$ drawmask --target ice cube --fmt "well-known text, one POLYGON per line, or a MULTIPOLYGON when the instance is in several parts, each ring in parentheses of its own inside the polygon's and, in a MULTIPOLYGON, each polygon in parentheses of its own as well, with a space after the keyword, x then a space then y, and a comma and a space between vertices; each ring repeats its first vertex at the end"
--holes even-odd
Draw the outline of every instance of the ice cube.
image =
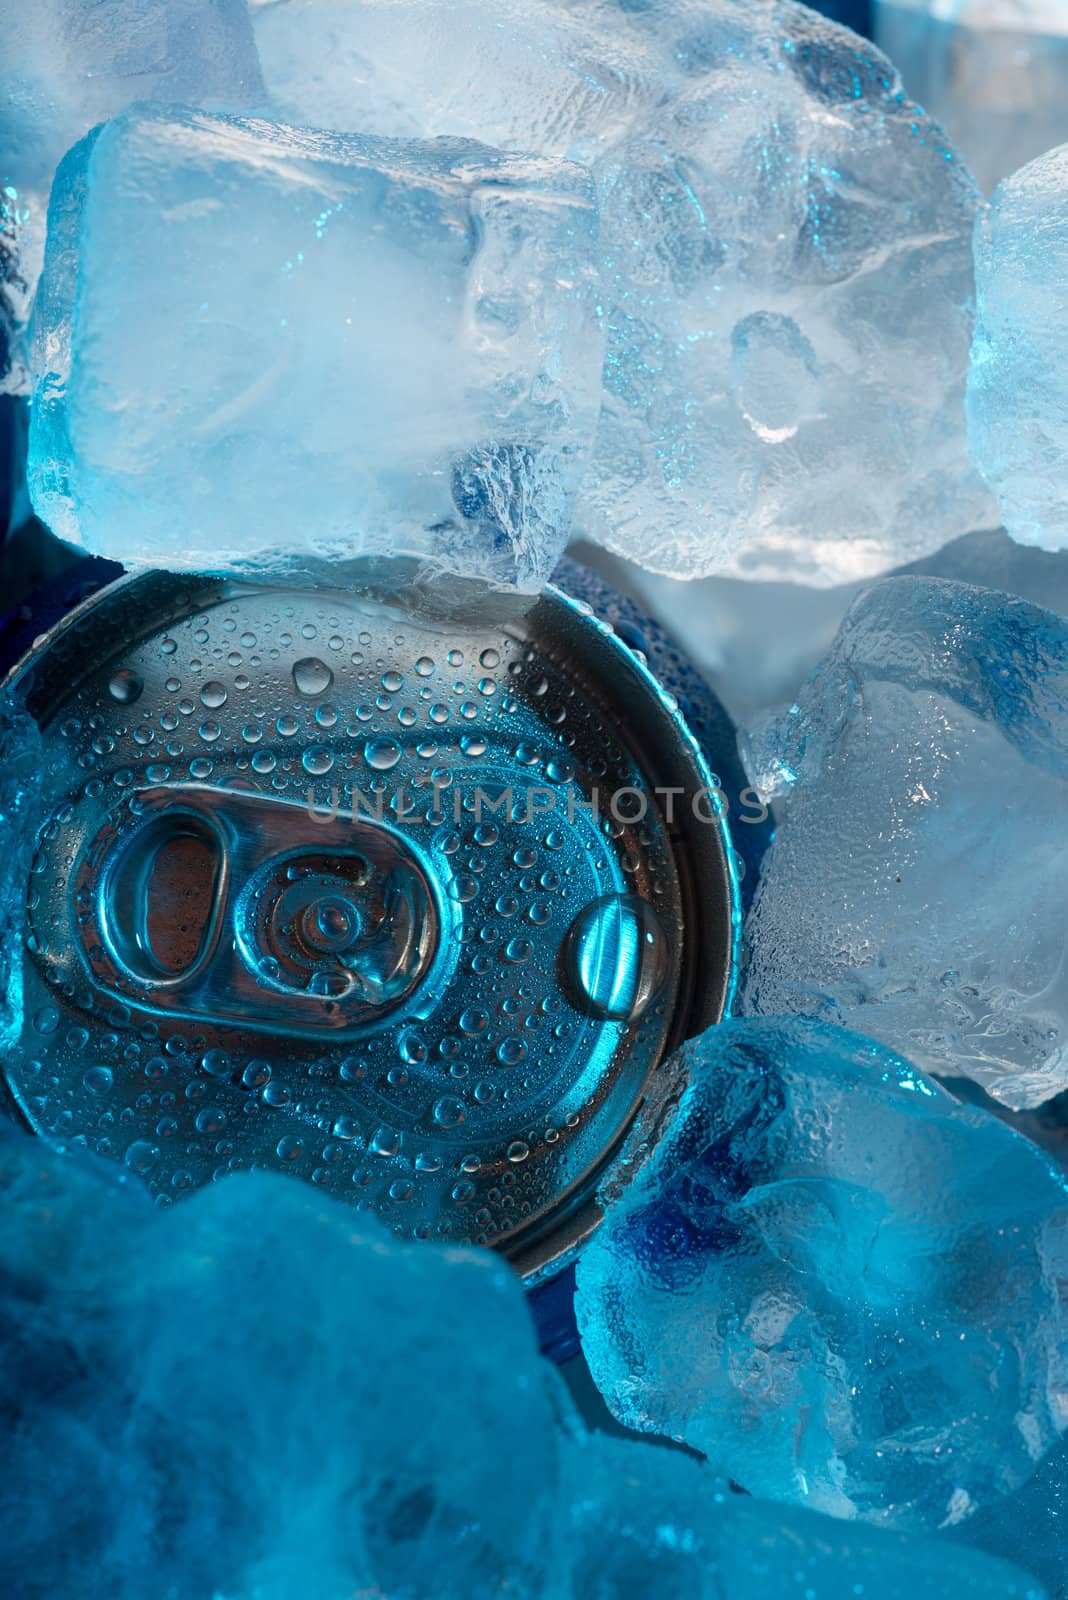
POLYGON ((997 518, 967 460, 962 412, 972 293, 970 237, 978 196, 937 127, 905 99, 895 71, 869 44, 801 6, 772 0, 647 3, 599 0, 579 6, 536 0, 371 0, 358 7, 318 0, 282 0, 257 10, 255 22, 266 80, 289 116, 381 133, 462 134, 509 148, 572 156, 594 167, 601 199, 607 344, 602 421, 578 522, 596 540, 658 572, 687 578, 719 570, 827 584, 878 573, 997 518))
POLYGON ((779 824, 747 926, 742 1008, 748 1013, 813 1015, 861 1029, 940 1076, 970 1078, 1008 1107, 1035 1106, 1068 1087, 1068 982, 1065 975, 1063 911, 1068 882, 1061 830, 1068 793, 1068 621, 1026 602, 951 581, 902 578, 875 584, 853 606, 828 657, 787 712, 751 740, 750 773, 761 794, 778 797, 779 824))
MULTIPOLYGON (((586 545, 582 557, 597 566, 618 590, 633 595, 646 612, 657 617, 689 658, 703 672, 739 727, 751 726, 768 716, 785 710, 796 697, 805 679, 828 653, 848 608, 872 580, 818 589, 794 583, 757 582, 714 575, 702 580, 683 581, 663 578, 586 545)), ((895 575, 945 577, 1022 597, 1068 616, 1068 552, 1052 553, 1020 545, 1001 530, 983 530, 957 539, 931 555, 897 569, 895 575)))
POLYGON ((1019 541, 1049 550, 1068 547, 1068 386, 1064 330, 1068 316, 1068 147, 1044 155, 1004 182, 997 190, 975 234, 978 315, 968 389, 969 442, 975 462, 995 491, 1006 527, 1019 541))
POLYGON ((411 555, 433 566, 535 589, 553 567, 567 539, 570 505, 597 414, 601 350, 593 261, 597 217, 587 174, 571 163, 506 155, 465 141, 412 143, 314 133, 184 110, 137 107, 102 128, 74 150, 59 169, 52 199, 48 255, 35 314, 36 379, 28 474, 36 510, 61 537, 131 566, 267 571, 370 555, 411 555))
MULTIPOLYGON (((137 101, 153 99, 236 110, 258 105, 264 94, 246 0, 28 0, 0 0, 0 228, 19 255, 18 270, 9 287, 11 320, 16 329, 25 318, 40 265, 49 188, 56 165, 65 151, 95 125, 137 101)), ((17 350, 6 377, 0 368, 0 389, 21 387, 23 373, 17 350)))
POLYGON ((1035 1474, 1019 1491, 990 1508, 985 1516, 967 1522, 952 1534, 955 1539, 1007 1560, 1021 1563, 1047 1586, 1049 1594, 1060 1600, 1068 1593, 1068 1446, 1063 1441, 1044 1458, 1035 1474))
POLYGON ((585 1352, 598 1387, 622 1424, 684 1440, 751 1493, 902 1528, 949 1528, 1024 1482, 1068 1422, 1068 1192, 1042 1153, 991 1116, 960 1104, 886 1049, 838 1028, 792 1018, 723 1023, 687 1048, 691 1086, 652 1159, 594 1236, 578 1263, 577 1313, 585 1352))
POLYGON ((1068 138, 1068 10, 1062 0, 875 0, 873 35, 901 72, 907 91, 942 123, 987 194, 1003 177, 1068 138))
POLYGON ((957 1600, 1043 1600, 1039 1586, 1026 1572, 937 1540, 835 1521, 810 1511, 781 1506, 734 1493, 705 1466, 682 1454, 645 1442, 594 1434, 576 1443, 564 1458, 564 1483, 578 1540, 572 1593, 604 1600, 633 1600, 637 1596, 668 1600, 847 1600, 940 1600, 949 1593, 957 1600))
POLYGON ((162 1212, 81 1161, 0 1127, 0 1433, 4 1456, 4 1492, 0 1500, 0 1593, 76 1600, 89 1593, 129 1600, 182 1595, 277 1600, 303 1594, 334 1600, 355 1594, 498 1596, 503 1571, 518 1596, 549 1594, 559 1476, 554 1371, 539 1360, 519 1281, 500 1257, 397 1242, 376 1221, 291 1180, 243 1173, 162 1212))

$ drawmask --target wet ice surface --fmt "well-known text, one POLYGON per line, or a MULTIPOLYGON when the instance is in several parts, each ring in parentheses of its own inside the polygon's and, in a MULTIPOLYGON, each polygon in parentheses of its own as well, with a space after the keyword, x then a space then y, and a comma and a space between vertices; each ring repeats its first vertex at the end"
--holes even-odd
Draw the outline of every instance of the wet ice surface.
MULTIPOLYGON (((794 583, 752 582, 718 575, 688 582, 665 578, 586 546, 580 553, 622 591, 632 595, 646 611, 662 619, 674 639, 708 678, 740 728, 755 725, 772 712, 781 712, 795 699, 804 681, 826 655, 851 604, 872 580, 819 589, 794 583)), ((1018 544, 1002 530, 983 530, 954 541, 932 555, 898 569, 898 574, 949 578, 1025 598, 1063 615, 1068 614, 1068 553, 1051 553, 1018 544)))
POLYGON ((1063 909, 1068 882, 1062 839, 1068 768, 1068 622, 1022 600, 948 581, 902 578, 874 585, 850 611, 829 657, 789 710, 751 741, 750 774, 763 794, 776 794, 779 825, 747 927, 742 1007, 747 1013, 800 1013, 843 1023, 905 1052, 926 1071, 973 1080, 1009 1107, 1035 1106, 1068 1087, 1068 1016, 1063 909))
POLYGON ((1061 0, 874 0, 874 34, 878 44, 894 62, 902 76, 908 93, 942 124, 987 194, 1000 179, 1049 149, 1068 140, 1068 10, 1061 0))
POLYGON ((653 8, 602 0, 583 7, 498 0, 457 8, 448 0, 381 0, 361 7, 283 0, 256 11, 255 24, 267 85, 286 117, 395 135, 461 134, 513 149, 574 156, 596 170, 601 205, 607 344, 601 426, 580 510, 584 527, 608 547, 663 573, 689 577, 718 570, 828 584, 885 570, 993 518, 989 500, 966 462, 961 406, 970 332, 970 234, 978 197, 941 134, 903 95, 894 71, 870 46, 798 5, 679 0, 653 8))
POLYGON ((53 192, 48 253, 35 313, 36 387, 28 473, 36 510, 61 537, 128 564, 200 569, 303 567, 367 554, 412 554, 449 569, 534 589, 549 574, 566 540, 570 505, 596 420, 601 345, 593 263, 596 218, 588 176, 570 163, 506 155, 469 142, 406 143, 318 134, 181 110, 140 107, 104 127, 64 161, 53 192))
POLYGON ((940 1600, 947 1593, 976 1600, 1040 1597, 1035 1580, 949 1545, 846 1523, 724 1491, 707 1468, 679 1453, 631 1441, 595 1436, 566 1456, 564 1468, 578 1541, 571 1589, 576 1600, 633 1600, 637 1596, 674 1600, 857 1600, 940 1600))
POLYGON ((683 1439, 752 1493, 900 1527, 951 1528, 1026 1480, 1068 1420, 1068 1327, 1061 1301, 1068 1262, 1068 1194, 1043 1155, 994 1119, 960 1105, 895 1056, 838 1028, 771 1018, 722 1024, 688 1047, 692 1084, 655 1155, 588 1246, 578 1266, 578 1322, 591 1372, 614 1413, 626 1425, 683 1439))
POLYGON ((295 1182, 245 1174, 163 1213, 120 1189, 105 1168, 83 1170, 24 1136, 0 1133, 0 1324, 5 1354, 0 1381, 6 1484, 0 1514, 0 1571, 4 1593, 69 1600, 91 1591, 127 1600, 172 1596, 281 1600, 302 1592, 330 1600, 361 1592, 389 1595, 494 1595, 504 1570, 514 1574, 519 1593, 535 1595, 550 1589, 552 1516, 559 1483, 553 1369, 539 1362, 519 1285, 499 1257, 399 1246, 379 1225, 295 1182))
MULTIPOLYGON (((10 319, 17 325, 25 316, 40 264, 49 187, 56 165, 66 150, 92 127, 138 100, 156 99, 231 109, 244 108, 263 100, 263 88, 245 0, 64 0, 0 0, 0 228, 17 252, 17 264, 7 291, 10 319)), ((0 387, 20 388, 23 376, 19 353, 6 377, 0 370, 0 387)))
POLYGON ((161 1213, 128 1176, 0 1127, 0 1431, 5 1457, 5 1493, 0 1499, 0 1585, 27 1600, 81 1600, 88 1590, 121 1600, 290 1600, 298 1593, 334 1600, 372 1593, 386 1600, 477 1600, 507 1591, 518 1600, 626 1600, 647 1592, 665 1600, 757 1600, 769 1593, 796 1600, 938 1600, 948 1584, 964 1600, 1043 1600, 1038 1584, 999 1560, 733 1496, 706 1466, 646 1443, 586 1434, 552 1368, 538 1359, 520 1285, 493 1255, 398 1244, 377 1223, 287 1179, 241 1174, 161 1213))
POLYGON ((1068 317, 1068 149, 1066 145, 1043 156, 1009 178, 997 190, 975 237, 978 315, 968 388, 969 440, 974 460, 995 491, 1007 529, 1021 542, 1050 550, 1068 547, 1068 388, 1064 331, 1068 317))

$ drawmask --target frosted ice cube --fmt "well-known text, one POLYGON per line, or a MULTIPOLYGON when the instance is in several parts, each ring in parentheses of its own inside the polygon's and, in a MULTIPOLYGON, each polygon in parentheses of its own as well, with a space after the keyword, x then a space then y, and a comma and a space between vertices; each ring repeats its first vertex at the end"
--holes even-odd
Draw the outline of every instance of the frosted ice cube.
POLYGON ((986 193, 1002 178, 1068 137, 1068 10, 1062 0, 874 0, 874 38, 901 72, 908 92, 944 125, 986 193))
POLYGON ((121 1189, 107 1172, 0 1127, 0 1436, 6 1461, 0 1511, 0 1592, 72 1600, 90 1593, 119 1597, 232 1595, 254 1600, 420 1595, 492 1600, 505 1570, 520 1597, 549 1594, 559 1475, 554 1371, 539 1360, 519 1281, 499 1257, 397 1241, 375 1221, 292 1180, 240 1173, 164 1211, 121 1189))
POLYGON ((586 172, 568 162, 508 156, 467 142, 408 143, 313 133, 179 109, 139 107, 103 127, 66 158, 53 189, 48 254, 35 313, 35 390, 28 473, 36 510, 61 537, 126 563, 202 569, 308 567, 362 555, 413 555, 430 565, 531 588, 547 576, 566 542, 571 501, 597 416, 601 348, 593 265, 596 213, 586 172))
POLYGON ((550 3, 546 0, 371 0, 357 7, 330 0, 281 0, 256 11, 255 24, 268 85, 289 116, 382 133, 461 134, 512 149, 567 155, 592 164, 601 196, 607 343, 604 405, 596 452, 579 508, 579 524, 600 542, 659 572, 687 578, 717 570, 828 585, 884 571, 997 518, 967 459, 962 419, 972 288, 970 236, 978 195, 936 126, 905 99, 896 73, 872 46, 789 0, 550 3))
MULTIPOLYGON (((260 103, 264 94, 246 0, 28 0, 0 0, 0 227, 19 253, 18 278, 11 293, 11 320, 16 326, 25 318, 40 266, 48 193, 55 167, 66 150, 96 124, 118 113, 134 101, 155 99, 237 110, 260 103)), ((6 380, 0 371, 0 389, 21 387, 23 376, 17 353, 6 380)))
POLYGON ((1068 1192, 1043 1153, 985 1113, 962 1106, 895 1055, 838 1027, 768 1018, 724 1023, 687 1048, 691 1085, 651 1161, 591 1240, 578 1263, 578 1319, 585 1352, 597 1385, 622 1424, 686 1441, 752 1493, 901 1528, 952 1528, 1025 1481, 1068 1423, 1068 1192))
POLYGON ((901 577, 872 586, 850 610, 829 656, 782 718, 751 740, 750 777, 764 795, 776 797, 779 822, 746 929, 746 968, 740 1004, 747 1013, 812 1015, 861 1029, 938 1075, 971 1078, 1009 1107, 1035 1106, 1068 1087, 1068 974, 1064 961, 1068 862, 1062 844, 1068 792, 1068 621, 1023 600, 949 581, 901 577))
MULTIPOLYGON (((603 1600, 635 1600, 636 1596, 673 1600, 857 1600, 942 1600, 948 1592, 957 1600, 1043 1600, 1038 1584, 1023 1571, 940 1541, 860 1525, 734 1493, 705 1466, 682 1454, 640 1440, 592 1435, 578 1442, 564 1457, 564 1488, 578 1540, 571 1593, 603 1600)), ((1021 1547, 1015 1557, 1026 1568, 1027 1547, 1021 1547)))
POLYGON ((974 460, 996 493, 1006 527, 1021 542, 1050 550, 1068 547, 1068 230, 1068 149, 1068 144, 1039 158, 999 186, 975 234, 978 315, 968 388, 969 440, 974 460))

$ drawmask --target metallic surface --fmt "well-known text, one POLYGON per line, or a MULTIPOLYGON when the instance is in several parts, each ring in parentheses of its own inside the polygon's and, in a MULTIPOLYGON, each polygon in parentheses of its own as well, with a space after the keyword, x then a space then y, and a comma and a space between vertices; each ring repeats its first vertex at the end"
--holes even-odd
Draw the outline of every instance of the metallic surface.
POLYGON ((639 1166, 680 1086, 668 1058, 675 1043, 721 1016, 732 986, 738 906, 730 851, 709 768, 674 704, 633 651, 582 604, 550 590, 524 614, 512 605, 427 619, 387 596, 265 587, 151 574, 110 586, 44 638, 13 675, 44 733, 46 813, 31 877, 23 1039, 7 1064, 8 1086, 28 1126, 130 1164, 162 1200, 250 1165, 289 1171, 378 1214, 401 1234, 494 1244, 531 1280, 553 1274, 598 1221, 600 1203, 639 1166))

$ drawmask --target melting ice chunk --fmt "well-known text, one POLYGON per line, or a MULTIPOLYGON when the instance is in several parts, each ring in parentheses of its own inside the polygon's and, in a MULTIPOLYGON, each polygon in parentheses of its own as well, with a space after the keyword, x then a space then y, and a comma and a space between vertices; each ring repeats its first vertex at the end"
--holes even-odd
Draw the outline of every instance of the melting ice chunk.
MULTIPOLYGON (((16 324, 25 315, 40 265, 48 191, 56 165, 66 150, 93 126, 125 109, 132 101, 153 99, 240 110, 262 101, 263 89, 246 0, 31 0, 0 0, 0 231, 18 251, 19 260, 9 282, 10 313, 16 324)), ((19 387, 21 369, 17 360, 6 379, 0 373, 0 387, 19 387)))
POLYGON ((828 584, 880 573, 997 517, 967 459, 962 418, 972 280, 970 236, 978 195, 936 125, 905 98, 894 69, 871 45, 789 0, 649 4, 607 0, 564 6, 544 0, 370 0, 357 7, 332 0, 282 0, 255 13, 267 84, 289 117, 388 134, 465 134, 506 148, 539 150, 588 162, 597 176, 601 205, 607 339, 602 420, 578 521, 597 540, 659 572, 687 578, 718 570, 828 584))
POLYGON ((578 1315, 584 1348, 598 1386, 621 1423, 685 1440, 752 1493, 899 1527, 949 1528, 1025 1480, 1068 1421, 1068 1193, 1041 1152, 985 1113, 965 1107, 882 1048, 836 1027, 771 1018, 722 1024, 688 1047, 692 1084, 654 1157, 590 1242, 578 1265, 578 1315))
POLYGON ((1068 994, 1064 909, 1068 888, 1063 822, 1068 795, 1068 621, 1023 601, 953 582, 901 577, 874 586, 851 608, 829 656, 785 715, 752 741, 752 771, 762 793, 779 796, 780 821, 746 931, 747 968, 741 1005, 749 1013, 814 1015, 862 1029, 939 1076, 971 1078, 1009 1107, 1035 1106, 1068 1087, 1068 994))
POLYGON ((374 1221, 291 1180, 239 1174, 161 1213, 109 1174, 0 1127, 0 1430, 5 1460, 0 1526, 0 1591, 37 1594, 71 1600, 91 1589, 112 1596, 229 1595, 269 1600, 301 1594, 462 1595, 490 1600, 507 1569, 520 1596, 548 1594, 558 1479, 553 1370, 539 1361, 520 1286, 508 1266, 496 1256, 399 1244, 374 1221))
POLYGON ((706 1467, 683 1455, 645 1442, 593 1435, 572 1447, 564 1461, 564 1481, 577 1538, 572 1593, 604 1600, 630 1600, 639 1595, 665 1600, 808 1600, 940 1600, 949 1592, 958 1600, 1043 1600, 1038 1584, 1024 1572, 942 1541, 870 1528, 734 1493, 706 1467))
POLYGON ((1068 144, 1023 167, 999 187, 975 234, 978 316, 968 389, 969 440, 974 460, 995 491, 1006 527, 1021 542, 1050 550, 1068 547, 1068 280, 1068 144))
POLYGON ((875 0, 874 31, 878 43, 900 70, 908 92, 944 125, 986 193, 1002 178, 1068 137, 1068 10, 1062 0, 875 0))
POLYGON ((567 540, 571 502, 597 416, 601 348, 593 260, 597 214, 586 172, 568 162, 512 156, 453 139, 419 144, 313 133, 184 110, 138 107, 89 136, 62 164, 53 192, 48 253, 35 315, 36 385, 28 471, 35 507, 61 537, 127 563, 202 569, 304 567, 363 554, 413 555, 436 567, 534 588, 548 574, 567 540))

